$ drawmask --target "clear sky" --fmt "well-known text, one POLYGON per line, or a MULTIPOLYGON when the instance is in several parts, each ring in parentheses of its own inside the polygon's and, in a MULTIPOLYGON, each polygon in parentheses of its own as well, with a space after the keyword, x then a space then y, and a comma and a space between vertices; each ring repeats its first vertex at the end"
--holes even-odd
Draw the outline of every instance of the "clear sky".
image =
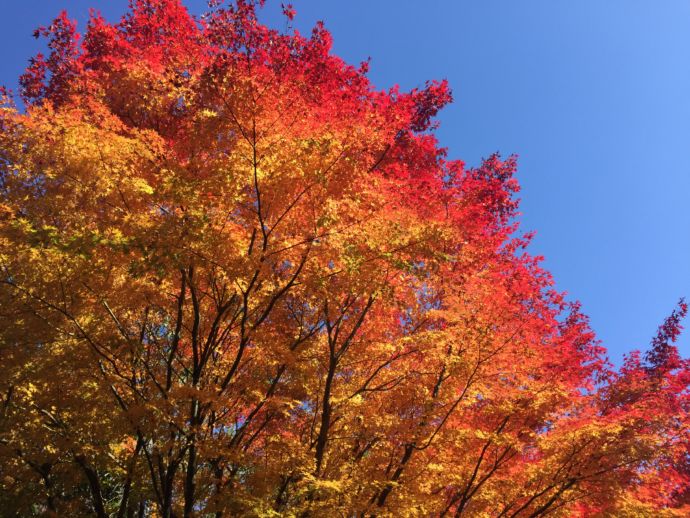
MULTIPOLYGON (((340 1, 292 0, 298 15, 293 25, 306 34, 317 20, 323 19, 334 38, 334 52, 355 64, 372 57, 370 77, 377 86, 386 88, 397 83, 406 89, 422 85, 426 79, 449 79, 456 101, 440 114, 441 126, 438 135, 451 156, 473 165, 494 151, 519 154, 523 229, 538 231, 531 252, 546 256, 545 266, 554 274, 558 288, 582 302, 594 329, 616 362, 628 349, 643 348, 680 296, 690 296, 690 38, 690 3, 686 0, 426 0, 354 0, 340 1)), ((115 19, 126 10, 127 0, 34 0, 4 2, 0 26, 0 83, 13 88, 28 58, 41 47, 30 35, 37 25, 46 24, 64 7, 83 26, 90 6, 100 9, 106 18, 115 19)), ((278 15, 280 0, 269 0, 264 17, 271 24, 285 25, 278 15)), ((185 0, 191 12, 202 12, 206 0, 185 0)), ((690 329, 680 342, 683 356, 690 356, 690 329)))

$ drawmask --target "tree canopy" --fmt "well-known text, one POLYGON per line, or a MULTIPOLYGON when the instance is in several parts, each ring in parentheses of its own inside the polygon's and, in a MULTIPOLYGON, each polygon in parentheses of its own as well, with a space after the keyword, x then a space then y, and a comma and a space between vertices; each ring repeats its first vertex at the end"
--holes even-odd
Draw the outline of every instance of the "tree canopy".
MULTIPOLYGON (((22 110, 5 93, 0 111, 0 500, 5 516, 433 516, 686 516, 690 513, 689 408, 690 361, 681 358, 674 344, 688 307, 683 301, 661 326, 647 353, 631 353, 618 370, 609 364, 578 304, 566 302, 517 227, 516 159, 491 155, 476 169, 450 158, 434 137, 435 115, 452 97, 443 80, 408 92, 376 89, 367 78, 367 63, 354 67, 331 53, 331 36, 320 23, 309 36, 269 28, 258 21, 258 3, 212 1, 205 15, 193 18, 178 0, 131 0, 129 11, 114 25, 93 12, 82 38, 65 12, 35 34, 48 40, 49 53, 35 56, 21 79, 22 110)), ((289 21, 296 14, 289 4, 283 12, 289 21)))

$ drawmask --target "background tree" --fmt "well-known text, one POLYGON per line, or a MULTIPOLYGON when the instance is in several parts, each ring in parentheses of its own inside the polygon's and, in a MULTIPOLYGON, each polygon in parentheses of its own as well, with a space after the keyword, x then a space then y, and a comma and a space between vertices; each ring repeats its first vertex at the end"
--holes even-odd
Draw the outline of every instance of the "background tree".
POLYGON ((618 373, 611 368, 578 306, 566 303, 536 259, 525 251, 530 236, 517 236, 515 160, 491 156, 474 170, 448 159, 433 135, 433 116, 452 97, 444 81, 409 92, 375 90, 366 77, 366 63, 355 69, 330 53, 330 34, 318 24, 309 38, 270 29, 258 22, 254 2, 211 2, 209 13, 194 19, 177 0, 137 0, 117 25, 93 14, 82 40, 65 13, 36 34, 48 38, 50 54, 34 58, 22 79, 23 113, 6 96, 0 117, 0 331, 2 415, 0 426, 1 503, 7 515, 188 516, 536 516, 551 515, 682 516, 688 514, 688 366, 673 345, 687 308, 684 303, 669 317, 646 355, 632 354, 618 373))

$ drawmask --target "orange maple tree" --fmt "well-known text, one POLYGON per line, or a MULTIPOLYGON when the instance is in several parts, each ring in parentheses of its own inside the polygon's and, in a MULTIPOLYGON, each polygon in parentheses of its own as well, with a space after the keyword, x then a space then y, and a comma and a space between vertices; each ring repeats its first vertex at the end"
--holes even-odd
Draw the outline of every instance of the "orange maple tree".
POLYGON ((128 13, 115 25, 93 13, 82 39, 65 12, 35 35, 48 37, 49 55, 35 57, 21 80, 25 110, 19 110, 5 94, 0 115, 0 503, 6 516, 452 516, 686 516, 690 513, 689 406, 690 365, 673 345, 688 307, 682 302, 664 323, 647 354, 632 353, 618 371, 608 364, 578 305, 566 302, 537 258, 526 252, 530 237, 517 234, 515 160, 491 156, 475 169, 449 159, 434 137, 434 115, 452 98, 445 82, 429 82, 423 89, 379 91, 367 80, 367 64, 354 68, 330 53, 331 37, 320 23, 309 36, 273 30, 259 23, 254 1, 210 2, 208 14, 193 18, 178 0, 132 0, 128 13))

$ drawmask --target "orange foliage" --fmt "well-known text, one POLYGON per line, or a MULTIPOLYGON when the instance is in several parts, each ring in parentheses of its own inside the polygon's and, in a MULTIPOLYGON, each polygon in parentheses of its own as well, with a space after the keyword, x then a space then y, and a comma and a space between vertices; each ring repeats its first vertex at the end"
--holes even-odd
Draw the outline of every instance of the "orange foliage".
POLYGON ((376 90, 366 77, 366 65, 355 69, 330 53, 330 34, 318 24, 310 37, 277 32, 259 24, 253 2, 213 3, 208 14, 194 19, 177 0, 135 0, 121 22, 111 25, 94 13, 82 40, 65 13, 36 33, 49 38, 50 56, 36 56, 22 79, 25 113, 5 99, 0 116, 0 473, 0 502, 8 515, 189 516, 684 516, 690 512, 688 453, 688 366, 673 346, 686 305, 670 316, 646 356, 632 354, 618 373, 608 365, 578 306, 566 303, 537 259, 524 252, 530 237, 516 237, 515 160, 491 156, 474 170, 448 159, 433 135, 433 116, 451 97, 445 81, 408 92, 376 90))

